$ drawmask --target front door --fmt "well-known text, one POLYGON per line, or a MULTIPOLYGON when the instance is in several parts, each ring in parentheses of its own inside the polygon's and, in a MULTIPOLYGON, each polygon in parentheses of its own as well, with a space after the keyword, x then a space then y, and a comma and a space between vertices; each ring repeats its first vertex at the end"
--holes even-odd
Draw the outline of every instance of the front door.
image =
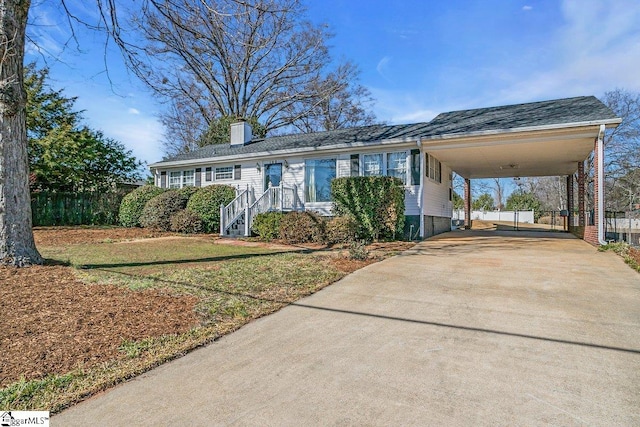
POLYGON ((266 164, 264 167, 265 172, 264 175, 264 192, 270 187, 275 187, 279 186, 281 181, 282 175, 282 163, 275 163, 273 164, 266 164))

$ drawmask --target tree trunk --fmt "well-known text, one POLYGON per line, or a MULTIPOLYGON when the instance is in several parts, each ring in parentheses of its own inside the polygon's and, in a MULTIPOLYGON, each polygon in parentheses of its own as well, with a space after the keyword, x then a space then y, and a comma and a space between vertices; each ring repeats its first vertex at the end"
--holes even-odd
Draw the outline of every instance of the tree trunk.
POLYGON ((31 0, 0 0, 0 96, 0 264, 20 266, 28 266, 32 264, 41 264, 43 260, 36 248, 33 236, 30 197, 28 181, 28 166, 26 129, 25 96, 23 85, 23 67, 25 40, 25 29, 31 0))

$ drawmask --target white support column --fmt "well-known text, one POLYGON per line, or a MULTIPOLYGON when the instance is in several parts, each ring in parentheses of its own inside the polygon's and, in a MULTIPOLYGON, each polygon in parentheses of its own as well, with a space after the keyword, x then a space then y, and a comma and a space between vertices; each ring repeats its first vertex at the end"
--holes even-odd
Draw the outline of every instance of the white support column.
POLYGON ((606 244, 604 229, 605 220, 604 207, 604 145, 603 141, 605 132, 605 125, 600 125, 600 128, 597 141, 597 165, 596 163, 597 171, 597 210, 598 216, 597 220, 598 234, 598 243, 602 245, 606 244))
POLYGON ((220 206, 220 237, 224 236, 224 231, 225 227, 224 220, 224 206, 222 203, 220 206))
POLYGON ((245 238, 250 236, 250 207, 247 203, 247 206, 245 206, 245 211, 244 234, 245 238))
POLYGON ((424 212, 424 194, 425 172, 425 159, 424 154, 422 150, 422 140, 420 136, 417 141, 417 145, 420 152, 420 179, 418 197, 419 212, 420 218, 419 217, 420 231, 420 238, 424 239, 425 235, 424 212))

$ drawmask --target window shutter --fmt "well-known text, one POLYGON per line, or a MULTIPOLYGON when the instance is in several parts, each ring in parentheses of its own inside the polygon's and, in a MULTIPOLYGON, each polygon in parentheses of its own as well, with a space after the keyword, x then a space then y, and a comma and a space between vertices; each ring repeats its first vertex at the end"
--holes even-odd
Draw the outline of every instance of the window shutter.
POLYGON ((166 171, 162 171, 161 173, 160 180, 160 187, 163 188, 167 188, 167 173, 166 171))
POLYGON ((350 176, 358 176, 359 174, 359 155, 357 154, 352 154, 350 157, 350 176))
POLYGON ((208 182, 212 181, 212 169, 211 167, 207 167, 205 170, 205 181, 208 182))
POLYGON ((420 150, 416 149, 412 149, 410 153, 410 164, 411 172, 410 170, 411 178, 411 185, 420 185, 420 150))
POLYGON ((240 180, 241 178, 241 165, 234 165, 234 180, 240 180))
POLYGON ((201 168, 196 168, 195 171, 195 184, 194 182, 195 187, 201 187, 201 184, 202 172, 201 168))

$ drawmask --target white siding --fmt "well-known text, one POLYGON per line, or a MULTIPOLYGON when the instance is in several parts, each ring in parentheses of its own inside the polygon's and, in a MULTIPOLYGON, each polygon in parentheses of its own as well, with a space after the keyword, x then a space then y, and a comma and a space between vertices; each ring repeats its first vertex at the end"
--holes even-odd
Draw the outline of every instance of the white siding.
POLYGON ((424 180, 424 214, 428 216, 447 217, 452 217, 452 203, 449 199, 449 190, 451 187, 450 175, 451 169, 444 164, 441 164, 441 170, 442 182, 439 183, 427 177, 424 180))
MULTIPOLYGON (((309 154, 291 157, 271 159, 266 161, 260 160, 250 160, 213 164, 206 164, 198 165, 201 170, 201 186, 216 184, 229 185, 241 190, 247 187, 253 191, 254 197, 259 197, 264 191, 264 169, 266 164, 279 163, 283 164, 282 173, 282 182, 285 186, 297 188, 299 200, 304 204, 306 209, 319 212, 323 215, 331 215, 333 204, 329 202, 307 203, 305 199, 305 160, 336 158, 336 177, 349 177, 351 173, 351 154, 375 153, 404 152, 409 156, 409 150, 390 146, 388 147, 364 148, 356 152, 309 154), (215 167, 232 167, 237 164, 241 165, 241 179, 229 179, 215 180, 215 167), (211 167, 212 181, 206 181, 206 167, 211 167)), ((406 185, 405 190, 405 214, 410 215, 420 215, 420 209, 418 201, 419 197, 419 186, 406 185)), ((179 168, 161 169, 169 174, 173 170, 192 170, 196 168, 187 166, 179 168)), ((443 179, 445 172, 443 164, 443 179)), ((406 163, 409 167, 409 158, 406 163)), ((157 170, 158 176, 161 170, 157 170)), ((448 189, 446 195, 448 201, 448 189)), ((445 216, 451 216, 450 212, 445 216)), ((409 182, 410 177, 406 177, 409 182)), ((446 176, 448 180, 448 171, 446 176)))
POLYGON ((349 177, 351 173, 351 165, 350 154, 343 154, 337 157, 337 169, 336 173, 338 178, 343 177, 349 177))

